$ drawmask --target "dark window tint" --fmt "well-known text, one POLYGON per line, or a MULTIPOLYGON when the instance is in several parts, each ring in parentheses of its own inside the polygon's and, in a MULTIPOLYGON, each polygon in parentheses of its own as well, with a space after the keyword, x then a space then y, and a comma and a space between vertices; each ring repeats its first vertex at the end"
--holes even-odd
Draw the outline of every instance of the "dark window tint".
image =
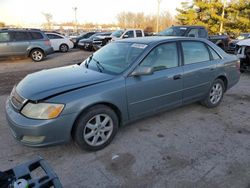
POLYGON ((83 38, 88 38, 92 36, 92 35, 96 33, 88 33, 84 36, 87 36, 83 38))
POLYGON ((136 30, 136 36, 138 37, 142 37, 142 31, 140 30, 136 30))
POLYGON ((128 38, 133 38, 134 36, 134 31, 128 31, 124 34, 128 36, 128 38))
POLYGON ((14 32, 14 40, 17 41, 21 41, 30 40, 31 38, 28 32, 18 31, 19 32, 14 32))
POLYGON ((210 59, 209 53, 207 48, 206 47, 204 43, 200 42, 191 42, 186 41, 188 42, 182 42, 183 53, 184 55, 184 60, 185 64, 199 63, 200 62, 209 61, 210 59))
POLYGON ((209 46, 210 47, 208 47, 211 53, 212 57, 214 60, 221 59, 221 58, 216 51, 209 46))
POLYGON ((37 32, 30 32, 31 35, 33 40, 43 39, 43 35, 41 33, 37 32))
POLYGON ((51 39, 62 39, 63 37, 53 34, 47 34, 48 38, 51 39))
POLYGON ((208 37, 207 36, 207 33, 205 29, 200 29, 199 32, 199 37, 204 38, 208 37))
POLYGON ((188 37, 197 37, 195 38, 199 37, 199 29, 191 29, 188 33, 188 37))
POLYGON ((169 68, 177 67, 178 65, 178 53, 176 43, 166 43, 168 44, 164 44, 160 45, 153 49, 143 61, 141 64, 141 66, 153 66, 155 70, 159 70, 169 68))
POLYGON ((0 32, 0 42, 9 42, 10 40, 10 34, 7 32, 0 32))

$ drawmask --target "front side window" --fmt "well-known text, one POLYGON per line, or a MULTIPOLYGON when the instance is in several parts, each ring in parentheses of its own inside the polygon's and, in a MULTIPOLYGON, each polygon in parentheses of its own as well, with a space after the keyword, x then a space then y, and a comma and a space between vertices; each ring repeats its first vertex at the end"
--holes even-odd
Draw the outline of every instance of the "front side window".
POLYGON ((210 61, 210 58, 208 50, 204 43, 200 42, 192 41, 184 41, 186 42, 182 42, 182 46, 184 58, 184 62, 186 65, 189 64, 197 63, 201 62, 210 61))
POLYGON ((119 74, 126 70, 140 55, 144 50, 144 49, 148 46, 144 44, 126 43, 122 43, 116 42, 114 43, 110 43, 102 48, 96 52, 86 60, 85 60, 84 64, 87 68, 98 71, 110 74, 119 74))
POLYGON ((149 66, 153 67, 155 71, 170 68, 177 67, 178 65, 178 52, 177 48, 176 43, 165 43, 167 44, 163 44, 156 47, 150 52, 140 65, 141 66, 149 66))
POLYGON ((126 38, 133 38, 134 36, 134 31, 127 31, 124 35, 124 36, 127 35, 128 37, 126 38))
POLYGON ((0 32, 0 42, 9 42, 10 40, 10 34, 7 32, 0 32))

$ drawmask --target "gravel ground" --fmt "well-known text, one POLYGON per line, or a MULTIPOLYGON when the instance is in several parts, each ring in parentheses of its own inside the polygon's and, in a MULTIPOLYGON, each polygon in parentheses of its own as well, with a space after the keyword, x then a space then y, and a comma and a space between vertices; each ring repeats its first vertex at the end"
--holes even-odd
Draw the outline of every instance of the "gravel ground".
POLYGON ((5 170, 31 159, 38 154, 48 161, 57 173, 64 187, 162 187, 191 188, 195 187, 206 188, 228 187, 237 188, 250 188, 250 182, 250 74, 246 73, 242 75, 239 83, 225 94, 224 99, 219 107, 212 109, 208 109, 196 103, 167 112, 162 113, 121 128, 111 145, 99 152, 90 152, 82 151, 72 143, 44 148, 31 148, 21 145, 14 140, 7 125, 4 113, 5 102, 10 91, 14 84, 24 77, 28 73, 43 69, 72 64, 80 62, 90 54, 76 49, 68 53, 63 54, 59 53, 49 56, 44 62, 34 63, 29 59, 0 59, 0 66, 0 152, 0 170, 5 170))

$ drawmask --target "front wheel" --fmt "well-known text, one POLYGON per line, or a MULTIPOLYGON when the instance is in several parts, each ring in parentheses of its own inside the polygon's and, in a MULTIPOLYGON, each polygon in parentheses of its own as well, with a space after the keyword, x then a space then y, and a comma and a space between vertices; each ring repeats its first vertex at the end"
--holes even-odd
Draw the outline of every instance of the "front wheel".
POLYGON ((224 82, 220 79, 216 79, 213 83, 205 100, 201 102, 206 106, 206 107, 211 108, 218 106, 222 100, 224 93, 225 89, 224 82))
POLYGON ((80 116, 75 125, 73 133, 73 138, 77 145, 84 149, 94 151, 99 150, 105 147, 112 141, 116 134, 118 130, 118 125, 119 123, 118 118, 115 112, 110 108, 104 105, 96 105, 88 110, 80 116))

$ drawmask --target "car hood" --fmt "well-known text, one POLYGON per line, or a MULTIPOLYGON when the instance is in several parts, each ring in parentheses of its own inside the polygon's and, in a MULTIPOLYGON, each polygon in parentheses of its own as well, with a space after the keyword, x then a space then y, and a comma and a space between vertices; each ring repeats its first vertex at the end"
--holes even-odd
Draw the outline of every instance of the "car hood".
POLYGON ((112 79, 115 76, 102 73, 85 68, 85 66, 77 65, 72 65, 74 66, 69 66, 40 71, 38 72, 27 75, 16 87, 17 92, 23 97, 27 99, 35 101, 40 100, 73 90, 85 87, 107 81, 112 79))
POLYGON ((245 40, 240 40, 237 44, 237 45, 242 46, 250 46, 250 39, 243 39, 245 40))
POLYGON ((78 42, 80 43, 87 42, 92 42, 92 40, 90 39, 82 39, 78 42))

